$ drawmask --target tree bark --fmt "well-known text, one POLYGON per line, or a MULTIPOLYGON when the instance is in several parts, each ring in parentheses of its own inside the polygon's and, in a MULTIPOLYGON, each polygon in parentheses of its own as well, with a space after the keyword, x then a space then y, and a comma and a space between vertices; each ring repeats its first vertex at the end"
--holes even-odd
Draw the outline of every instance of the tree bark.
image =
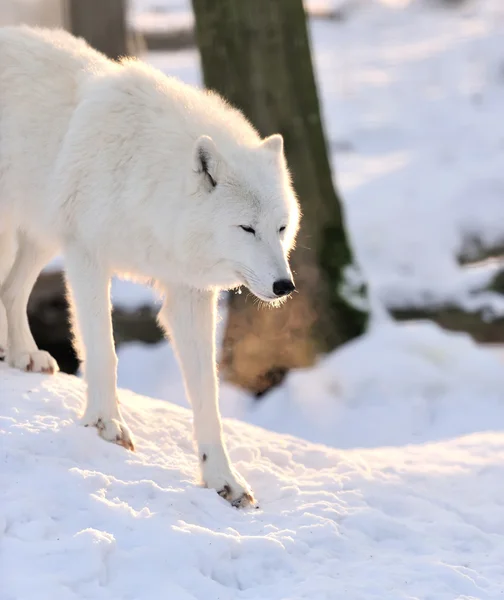
POLYGON ((363 331, 366 315, 348 304, 341 294, 344 267, 352 263, 352 255, 345 229, 341 202, 334 188, 321 119, 304 10, 302 0, 193 0, 197 38, 206 86, 215 90, 241 109, 263 136, 279 132, 285 139, 286 155, 303 212, 302 227, 292 261, 298 293, 279 310, 259 309, 246 295, 232 297, 220 368, 227 379, 259 394, 280 381, 289 369, 311 365, 317 356, 358 335, 363 331))
POLYGON ((110 58, 116 60, 129 54, 126 20, 126 8, 124 0, 67 0, 67 20, 70 31, 76 36, 84 38, 90 45, 110 58))

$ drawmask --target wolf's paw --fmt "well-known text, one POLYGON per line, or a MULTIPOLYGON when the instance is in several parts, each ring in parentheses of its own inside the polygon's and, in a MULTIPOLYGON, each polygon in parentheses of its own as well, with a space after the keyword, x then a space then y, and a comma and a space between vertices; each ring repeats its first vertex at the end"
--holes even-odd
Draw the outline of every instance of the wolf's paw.
POLYGON ((4 360, 6 355, 5 345, 0 344, 0 360, 4 360))
POLYGON ((80 423, 86 427, 96 427, 100 436, 105 440, 122 446, 128 450, 134 451, 133 437, 129 429, 122 419, 105 419, 100 417, 94 418, 88 418, 84 416, 80 423))
POLYGON ((56 373, 59 370, 56 362, 48 352, 41 350, 37 350, 32 352, 23 352, 9 357, 9 362, 11 366, 29 372, 52 374, 56 373))
POLYGON ((203 453, 200 458, 203 482, 205 487, 215 489, 219 495, 230 503, 234 508, 240 508, 255 505, 255 501, 252 493, 246 482, 230 467, 229 462, 227 458, 219 448, 214 451, 210 449, 203 453))

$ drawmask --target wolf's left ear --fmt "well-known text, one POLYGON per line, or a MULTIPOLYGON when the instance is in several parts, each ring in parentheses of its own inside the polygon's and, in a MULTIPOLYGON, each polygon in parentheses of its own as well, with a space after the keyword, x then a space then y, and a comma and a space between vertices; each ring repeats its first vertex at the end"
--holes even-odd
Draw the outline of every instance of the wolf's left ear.
POLYGON ((209 191, 216 187, 218 182, 217 174, 219 161, 219 153, 213 139, 206 135, 202 135, 196 140, 193 151, 193 170, 197 173, 201 174, 205 181, 209 191))
POLYGON ((283 154, 284 147, 284 143, 283 138, 281 134, 273 134, 263 140, 260 147, 276 154, 283 154))

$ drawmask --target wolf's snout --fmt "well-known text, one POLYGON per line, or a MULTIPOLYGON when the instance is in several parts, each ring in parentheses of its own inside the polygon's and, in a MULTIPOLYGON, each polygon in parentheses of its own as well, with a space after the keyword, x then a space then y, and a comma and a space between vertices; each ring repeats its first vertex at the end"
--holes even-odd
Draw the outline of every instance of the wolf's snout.
POLYGON ((291 280, 285 279, 274 281, 273 286, 273 293, 278 297, 286 296, 291 293, 295 290, 295 285, 291 280))

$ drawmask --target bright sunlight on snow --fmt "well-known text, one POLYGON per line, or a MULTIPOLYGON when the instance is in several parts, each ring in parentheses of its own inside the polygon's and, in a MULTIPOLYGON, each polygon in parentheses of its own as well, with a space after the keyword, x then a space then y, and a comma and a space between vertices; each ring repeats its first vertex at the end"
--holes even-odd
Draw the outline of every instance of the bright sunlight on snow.
MULTIPOLYGON (((477 431, 504 428, 504 352, 480 347, 465 334, 450 333, 429 322, 397 325, 391 322, 374 327, 367 335, 344 346, 323 359, 313 369, 291 372, 284 385, 270 392, 265 398, 257 399, 242 391, 227 384, 221 384, 221 414, 278 432, 298 436, 316 443, 342 448, 400 445, 444 439, 477 431)), ((124 345, 119 351, 119 381, 123 387, 187 407, 182 380, 171 346, 165 342, 154 346, 135 344, 124 345)))
POLYGON ((84 385, 74 377, 59 375, 53 378, 17 372, 0 365, 0 398, 2 451, 0 525, 2 600, 140 599, 209 600, 277 600, 394 599, 417 598, 436 600, 499 598, 504 590, 504 503, 502 493, 504 474, 504 434, 489 432, 399 448, 339 451, 231 421, 224 423, 233 462, 253 486, 261 508, 236 511, 213 491, 199 488, 194 478, 198 466, 192 449, 190 412, 170 404, 122 392, 119 400, 136 437, 137 452, 131 453, 101 440, 95 431, 79 427, 76 422, 84 402, 84 385))

